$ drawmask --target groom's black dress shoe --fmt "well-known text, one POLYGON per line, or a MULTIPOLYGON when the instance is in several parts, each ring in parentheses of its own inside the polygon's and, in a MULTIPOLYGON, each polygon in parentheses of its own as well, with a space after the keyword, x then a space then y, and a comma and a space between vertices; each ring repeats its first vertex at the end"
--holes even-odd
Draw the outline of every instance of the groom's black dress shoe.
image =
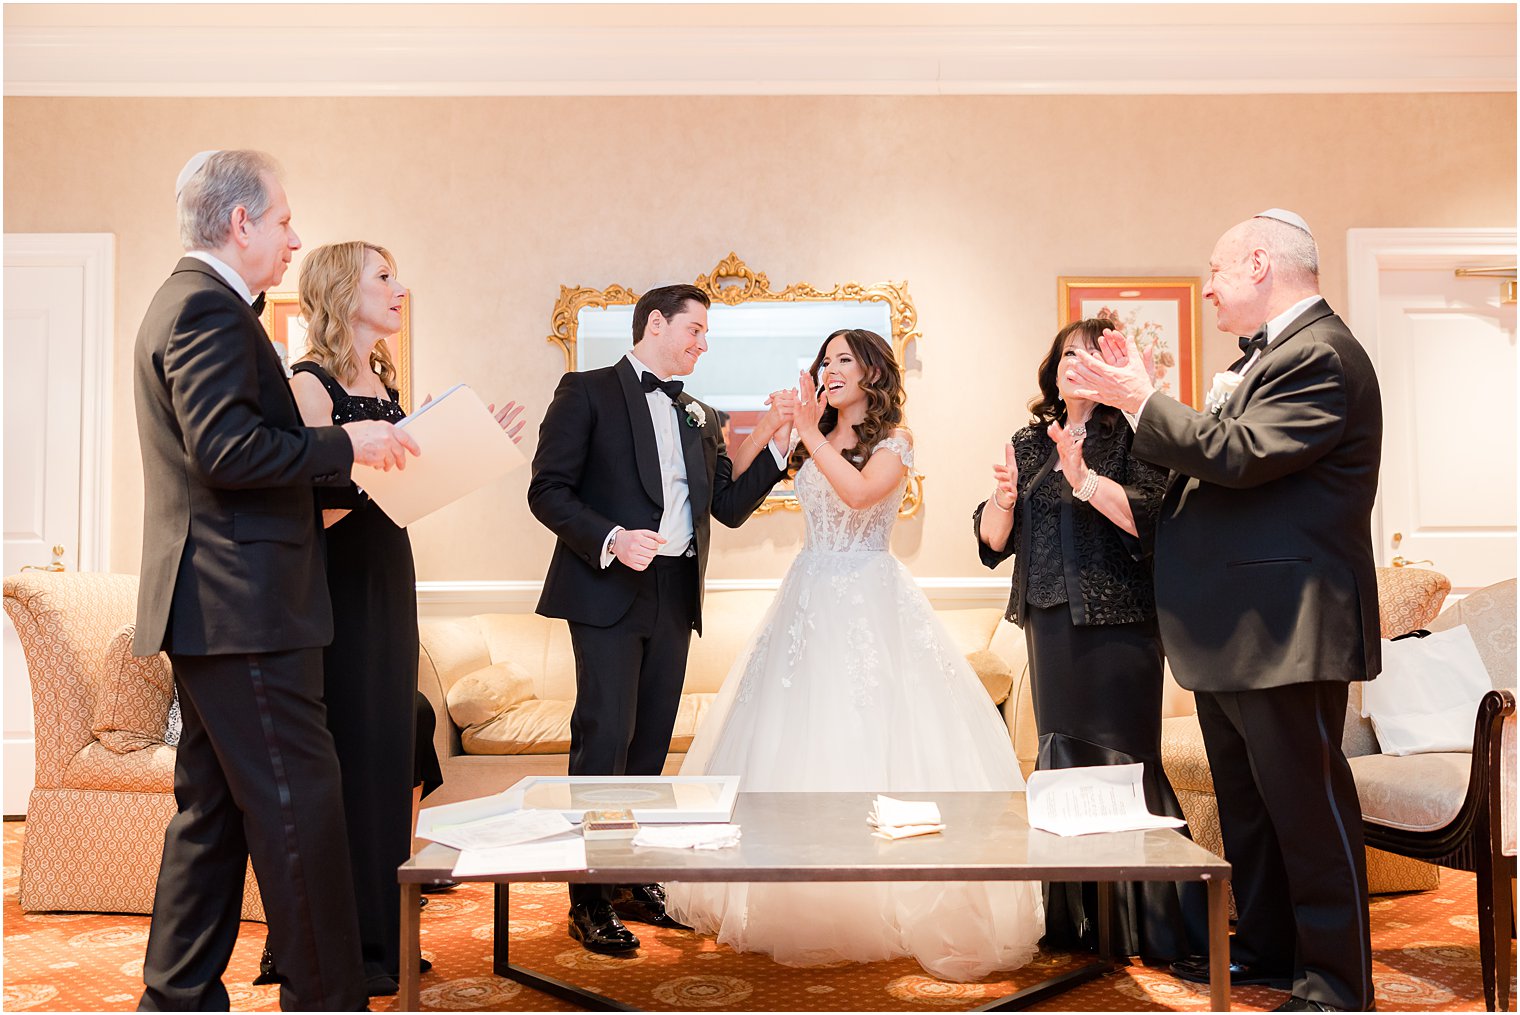
POLYGON ((569 912, 570 921, 569 932, 570 936, 581 943, 586 950, 606 954, 615 954, 636 950, 639 946, 639 941, 621 922, 610 904, 605 899, 573 905, 569 912))
POLYGON ((1294 996, 1287 1002, 1272 1010, 1279 1012, 1334 1012, 1347 1010, 1322 1002, 1314 1001, 1294 996))
POLYGON ((666 897, 662 886, 655 884, 621 887, 614 890, 611 908, 624 920, 644 923, 663 928, 691 929, 670 917, 666 909, 666 897))
MULTIPOLYGON (((1230 983, 1234 986, 1262 985, 1282 990, 1291 989, 1293 978, 1289 971, 1277 972, 1232 962, 1229 966, 1230 983)), ((1173 976, 1186 981, 1207 984, 1209 980, 1209 957, 1205 955, 1194 955, 1172 962, 1170 970, 1173 976)))

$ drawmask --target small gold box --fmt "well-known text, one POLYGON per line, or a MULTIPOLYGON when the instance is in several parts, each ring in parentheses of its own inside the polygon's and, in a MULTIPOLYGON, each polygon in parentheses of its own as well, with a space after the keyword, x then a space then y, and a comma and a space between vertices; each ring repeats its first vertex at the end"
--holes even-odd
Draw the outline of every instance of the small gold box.
POLYGON ((584 813, 582 824, 582 834, 584 839, 630 839, 637 834, 640 827, 629 809, 602 809, 600 810, 589 810, 584 813))

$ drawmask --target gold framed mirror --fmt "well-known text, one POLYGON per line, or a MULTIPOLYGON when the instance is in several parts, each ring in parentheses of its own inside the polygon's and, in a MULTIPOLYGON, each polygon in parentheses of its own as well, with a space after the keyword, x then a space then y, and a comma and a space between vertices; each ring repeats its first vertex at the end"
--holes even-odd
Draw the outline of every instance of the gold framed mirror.
MULTIPOLYGON (((899 365, 905 369, 907 346, 920 338, 916 313, 905 282, 865 284, 849 281, 826 290, 802 281, 774 289, 767 275, 753 270, 733 252, 693 283, 713 300, 709 315, 709 347, 689 381, 690 387, 722 414, 725 439, 742 441, 764 411, 764 400, 770 391, 810 365, 824 336, 841 328, 865 328, 889 338, 899 365), (754 391, 756 378, 767 386, 754 391)), ((640 293, 620 284, 601 288, 561 285, 547 341, 562 346, 568 372, 612 365, 631 347, 632 312, 640 293)), ((789 481, 782 481, 756 513, 800 509, 789 481)), ((915 471, 910 477, 898 514, 911 518, 923 504, 923 476, 915 471)))

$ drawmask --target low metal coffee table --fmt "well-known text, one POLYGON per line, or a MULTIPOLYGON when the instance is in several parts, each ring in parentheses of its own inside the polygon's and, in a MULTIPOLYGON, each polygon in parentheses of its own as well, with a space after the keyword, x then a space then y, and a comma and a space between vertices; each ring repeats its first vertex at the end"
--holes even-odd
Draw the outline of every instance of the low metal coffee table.
MULTIPOLYGON (((1231 866, 1172 829, 1062 837, 1029 828, 1023 792, 968 793, 893 794, 902 799, 935 800, 947 827, 942 834, 890 841, 872 837, 865 823, 874 793, 740 793, 732 820, 744 829, 739 847, 713 851, 631 847, 627 840, 593 840, 586 842, 587 870, 517 873, 467 879, 497 883, 494 972, 590 1010, 633 1010, 619 1001, 513 965, 508 958, 506 887, 511 881, 628 884, 674 881, 699 882, 1021 881, 1098 882, 1100 952, 1096 960, 983 1006, 982 1010, 1018 1010, 1116 969, 1112 954, 1112 883, 1139 881, 1202 881, 1207 885, 1212 1010, 1229 1010, 1229 994, 1226 890, 1231 866)), ((419 1010, 420 892, 422 884, 451 875, 458 851, 432 843, 399 867, 402 959, 399 1010, 419 1010)))

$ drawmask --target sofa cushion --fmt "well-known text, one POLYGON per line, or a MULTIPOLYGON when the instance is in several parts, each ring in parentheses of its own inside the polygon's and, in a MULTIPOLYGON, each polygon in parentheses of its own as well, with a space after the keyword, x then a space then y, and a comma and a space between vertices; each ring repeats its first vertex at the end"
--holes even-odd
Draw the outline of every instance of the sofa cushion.
POLYGON ((132 655, 131 646, 136 624, 130 623, 118 629, 108 644, 96 689, 92 729, 98 741, 113 753, 124 754, 163 744, 174 687, 169 660, 162 653, 140 658, 132 655))
POLYGON ((1378 567, 1376 573, 1381 638, 1393 638, 1427 626, 1439 613, 1451 586, 1450 580, 1439 572, 1411 567, 1378 567))
POLYGON ((1000 655, 988 649, 981 649, 968 654, 966 658, 968 663, 979 678, 995 705, 1001 705, 1009 696, 1012 690, 1014 673, 1008 661, 1000 655))
MULTIPOLYGON (((462 731, 460 735, 464 752, 476 755, 527 755, 568 753, 570 746, 570 719, 574 703, 566 700, 530 699, 511 705, 493 719, 462 731)), ((670 748, 671 753, 683 753, 688 749, 697 729, 716 695, 708 693, 688 693, 681 696, 670 748)))
POLYGON ((63 773, 62 786, 70 789, 143 793, 172 793, 176 750, 161 742, 153 743, 125 754, 108 749, 104 742, 95 742, 88 745, 69 762, 63 773))
POLYGON ((456 726, 466 729, 492 721, 510 707, 534 697, 533 682, 528 673, 514 662, 502 662, 490 665, 460 678, 447 692, 446 703, 450 718, 456 726))
POLYGON ((1349 759, 1365 820, 1391 828, 1419 832, 1437 830, 1450 823, 1456 816, 1465 798, 1472 762, 1471 752, 1418 754, 1402 757, 1374 754, 1349 759))

